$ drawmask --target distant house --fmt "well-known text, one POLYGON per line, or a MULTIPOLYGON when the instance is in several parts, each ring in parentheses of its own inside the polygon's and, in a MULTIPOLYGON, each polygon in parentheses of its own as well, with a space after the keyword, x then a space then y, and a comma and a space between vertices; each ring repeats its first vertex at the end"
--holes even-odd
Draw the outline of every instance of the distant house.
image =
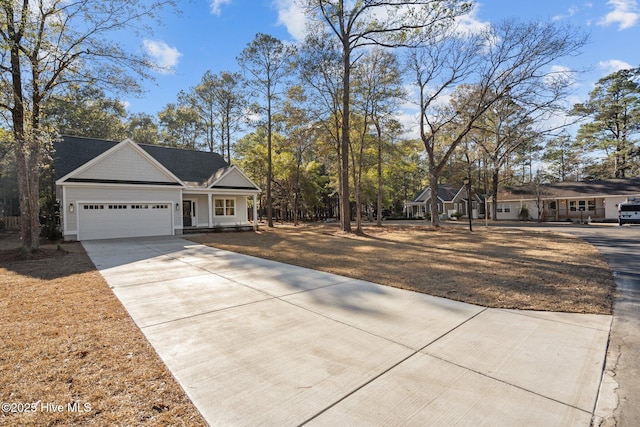
MULTIPOLYGON (((550 221, 587 220, 590 216, 591 220, 617 220, 617 206, 631 196, 640 196, 640 177, 630 179, 616 179, 576 182, 565 182, 549 184, 506 187, 498 191, 496 220, 512 220, 517 219, 524 206, 528 212, 529 219, 550 221)), ((492 212, 494 202, 491 197, 488 201, 488 211, 492 212)))
POLYGON ((229 165, 219 154, 135 143, 131 140, 113 141, 65 136, 55 144, 54 162, 56 182, 56 197, 60 204, 61 226, 64 238, 68 240, 80 240, 181 234, 190 230, 256 227, 257 196, 262 191, 237 166, 229 165), (251 198, 253 202, 252 222, 249 220, 248 205, 251 198))
MULTIPOLYGON (((439 184, 437 198, 438 214, 446 218, 453 218, 458 212, 468 217, 468 203, 467 190, 465 186, 457 188, 449 184, 439 184)), ((431 211, 431 187, 427 186, 413 201, 405 203, 405 216, 409 218, 426 218, 431 211)), ((480 198, 476 194, 472 194, 472 211, 473 218, 478 218, 483 211, 480 198)))

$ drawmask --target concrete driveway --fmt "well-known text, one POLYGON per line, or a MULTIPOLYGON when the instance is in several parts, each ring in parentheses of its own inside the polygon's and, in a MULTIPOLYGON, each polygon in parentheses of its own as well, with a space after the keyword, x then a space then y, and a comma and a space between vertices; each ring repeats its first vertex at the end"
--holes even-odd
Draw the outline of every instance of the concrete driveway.
POLYGON ((219 250, 174 237, 83 242, 92 261, 210 425, 399 425, 588 426, 592 419, 602 375, 612 316, 489 309, 219 250))

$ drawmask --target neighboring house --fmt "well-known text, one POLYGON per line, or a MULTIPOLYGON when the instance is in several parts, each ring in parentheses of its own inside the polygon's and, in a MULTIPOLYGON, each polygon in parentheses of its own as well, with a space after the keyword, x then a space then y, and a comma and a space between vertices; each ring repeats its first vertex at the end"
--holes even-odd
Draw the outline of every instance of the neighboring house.
MULTIPOLYGON (((437 197, 438 213, 446 218, 451 218, 455 216, 458 211, 466 217, 468 216, 468 203, 467 190, 464 185, 458 189, 451 185, 447 184, 439 184, 437 197)), ((427 186, 412 202, 405 202, 405 216, 411 218, 426 218, 431 210, 431 187, 427 186)), ((473 218, 478 218, 478 213, 482 206, 480 198, 475 194, 472 195, 472 214, 473 218)))
MULTIPOLYGON (((617 220, 618 215, 617 208, 619 203, 626 201, 628 196, 640 196, 640 177, 630 179, 617 179, 577 182, 565 182, 549 184, 508 187, 501 189, 498 194, 496 220, 511 220, 518 219, 522 207, 526 207, 530 219, 548 221, 586 221, 589 217, 593 220, 617 220)), ((490 197, 488 211, 492 212, 493 199, 490 197)))
POLYGON ((237 166, 230 166, 219 154, 136 143, 128 138, 122 142, 66 136, 54 144, 54 162, 56 182, 56 197, 60 204, 61 226, 64 240, 80 240, 181 234, 188 230, 216 229, 230 227, 238 228, 257 227, 257 197, 261 191, 237 166), (249 221, 248 199, 253 201, 253 221, 249 221))

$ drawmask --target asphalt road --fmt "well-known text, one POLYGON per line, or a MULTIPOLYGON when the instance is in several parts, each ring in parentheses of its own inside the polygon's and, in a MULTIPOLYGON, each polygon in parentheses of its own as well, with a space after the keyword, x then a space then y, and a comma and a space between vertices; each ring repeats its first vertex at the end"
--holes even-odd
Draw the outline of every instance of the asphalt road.
POLYGON ((604 425, 612 425, 624 427, 640 425, 640 354, 640 226, 599 226, 568 227, 563 229, 591 243, 604 255, 610 266, 617 286, 614 304, 614 314, 603 384, 608 380, 617 385, 615 392, 617 399, 613 406, 613 419, 605 420, 604 425))

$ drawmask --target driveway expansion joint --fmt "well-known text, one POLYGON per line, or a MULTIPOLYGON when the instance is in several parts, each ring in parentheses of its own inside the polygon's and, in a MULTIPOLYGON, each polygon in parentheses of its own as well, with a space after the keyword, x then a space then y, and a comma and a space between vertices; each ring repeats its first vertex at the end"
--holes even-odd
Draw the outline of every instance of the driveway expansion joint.
MULTIPOLYGON (((145 264, 143 274, 133 275, 144 284, 112 288, 124 305, 206 420, 212 424, 308 424, 315 420, 327 423, 346 415, 369 425, 385 409, 400 423, 428 419, 450 405, 464 408, 466 422, 489 416, 498 424, 524 417, 549 425, 560 420, 573 420, 574 425, 587 425, 593 415, 581 407, 592 406, 591 394, 596 395, 594 361, 598 360, 605 319, 593 319, 583 325, 562 321, 563 315, 550 319, 512 310, 490 309, 369 283, 351 283, 354 279, 310 271, 274 262, 250 260, 242 255, 194 245, 176 237, 143 242, 150 259, 159 254, 172 260, 153 269, 160 278, 165 273, 167 280, 147 281, 155 264, 145 264), (512 359, 507 371, 482 368, 500 363, 503 341, 509 351, 519 351, 523 339, 521 324, 548 332, 519 354, 528 356, 512 359), (579 349, 573 368, 565 356, 558 368, 569 368, 561 381, 539 374, 542 365, 566 347, 567 336, 579 349), (489 408, 511 403, 527 411, 491 413, 489 408), (452 379, 460 379, 462 388, 447 387, 452 379), (469 354, 463 359, 450 358, 451 352, 469 354), (201 271, 203 275, 173 277, 201 271), (385 388, 395 383, 396 391, 385 388)), ((130 250, 115 259, 119 266, 136 268, 141 255, 130 250)), ((86 252, 97 260, 108 255, 96 245, 96 253, 86 252)), ((443 419, 453 420, 452 416, 445 414, 443 419)), ((117 244, 108 250, 118 250, 117 244)))

